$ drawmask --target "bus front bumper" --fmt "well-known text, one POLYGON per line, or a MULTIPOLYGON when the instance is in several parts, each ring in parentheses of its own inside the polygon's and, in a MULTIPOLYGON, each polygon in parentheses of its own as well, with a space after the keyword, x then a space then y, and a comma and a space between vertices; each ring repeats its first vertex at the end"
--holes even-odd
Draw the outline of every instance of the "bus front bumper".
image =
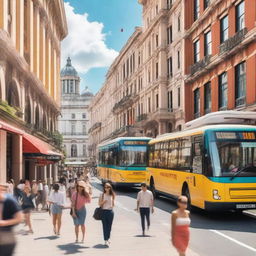
POLYGON ((256 209, 256 202, 213 202, 205 201, 205 210, 210 211, 228 211, 233 210, 238 211, 252 209, 256 209))

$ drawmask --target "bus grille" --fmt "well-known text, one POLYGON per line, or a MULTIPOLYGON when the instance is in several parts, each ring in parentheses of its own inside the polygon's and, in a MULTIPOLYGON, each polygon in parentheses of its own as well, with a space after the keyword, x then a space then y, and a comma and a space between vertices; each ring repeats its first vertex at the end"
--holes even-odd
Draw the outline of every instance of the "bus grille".
POLYGON ((256 199, 256 187, 252 188, 238 188, 230 189, 230 198, 233 199, 256 199))

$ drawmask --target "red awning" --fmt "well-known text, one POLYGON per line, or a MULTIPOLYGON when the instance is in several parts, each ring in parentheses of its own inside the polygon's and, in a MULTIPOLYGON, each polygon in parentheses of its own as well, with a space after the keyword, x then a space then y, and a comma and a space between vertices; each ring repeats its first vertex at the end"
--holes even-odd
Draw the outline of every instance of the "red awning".
POLYGON ((35 154, 50 155, 61 156, 63 155, 55 151, 53 147, 47 143, 41 140, 36 137, 26 133, 23 136, 23 153, 29 154, 35 154))
POLYGON ((0 121, 0 128, 1 130, 5 130, 5 131, 21 135, 25 134, 23 133, 25 132, 21 130, 15 127, 14 127, 11 125, 1 120, 0 121))

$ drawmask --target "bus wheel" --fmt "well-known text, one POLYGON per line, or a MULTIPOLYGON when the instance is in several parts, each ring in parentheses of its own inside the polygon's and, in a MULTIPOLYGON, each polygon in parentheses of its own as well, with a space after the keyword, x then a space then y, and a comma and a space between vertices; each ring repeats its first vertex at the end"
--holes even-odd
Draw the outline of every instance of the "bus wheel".
POLYGON ((182 193, 182 195, 186 196, 188 200, 188 203, 187 208, 190 212, 192 209, 191 202, 191 198, 189 190, 190 189, 186 186, 182 193))
POLYGON ((155 199, 156 197, 157 199, 158 195, 155 188, 154 180, 152 179, 151 178, 150 185, 150 189, 155 199))

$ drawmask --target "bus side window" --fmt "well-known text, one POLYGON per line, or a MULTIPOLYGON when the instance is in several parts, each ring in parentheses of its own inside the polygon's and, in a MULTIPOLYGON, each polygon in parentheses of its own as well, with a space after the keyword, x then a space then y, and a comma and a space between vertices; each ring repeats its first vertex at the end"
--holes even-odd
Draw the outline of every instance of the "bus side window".
POLYGON ((200 137, 196 137, 195 139, 194 137, 193 150, 193 156, 192 167, 192 171, 193 173, 202 174, 203 170, 202 165, 202 138, 200 137))

